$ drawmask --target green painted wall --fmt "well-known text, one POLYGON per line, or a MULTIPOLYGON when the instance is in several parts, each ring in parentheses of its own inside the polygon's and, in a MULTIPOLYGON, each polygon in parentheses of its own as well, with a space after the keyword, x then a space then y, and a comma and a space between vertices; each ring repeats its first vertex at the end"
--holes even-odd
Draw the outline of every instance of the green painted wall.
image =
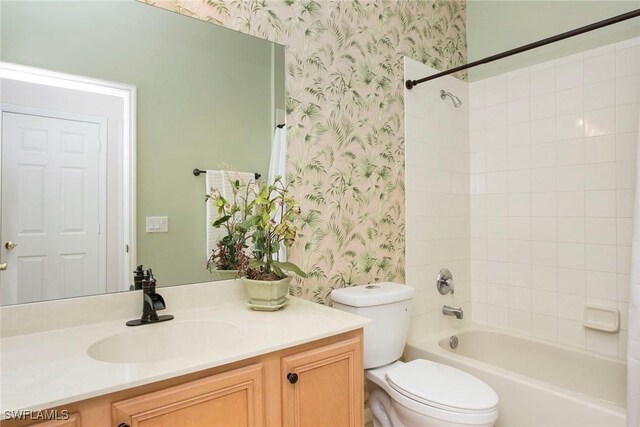
MULTIPOLYGON (((134 85, 138 95, 137 186, 138 262, 153 267, 160 284, 192 283, 210 280, 210 275, 205 269, 205 239, 204 176, 194 177, 191 172, 193 168, 216 169, 224 163, 243 171, 255 171, 267 176, 274 117, 271 92, 273 73, 270 42, 133 1, 51 2, 1 1, 1 60, 134 85), (144 226, 146 216, 169 216, 169 233, 146 234, 144 226)), ((284 73, 277 85, 282 93, 272 99, 284 101, 284 73)), ((277 46, 278 59, 284 61, 284 47, 277 46)))
MULTIPOLYGON (((564 1, 499 1, 467 0, 467 38, 468 60, 470 62, 601 20, 640 8, 640 1, 596 1, 586 0, 564 1)), ((635 18, 618 24, 524 53, 470 70, 469 76, 471 81, 510 71, 530 65, 561 57, 634 37, 640 36, 640 18, 635 18)))

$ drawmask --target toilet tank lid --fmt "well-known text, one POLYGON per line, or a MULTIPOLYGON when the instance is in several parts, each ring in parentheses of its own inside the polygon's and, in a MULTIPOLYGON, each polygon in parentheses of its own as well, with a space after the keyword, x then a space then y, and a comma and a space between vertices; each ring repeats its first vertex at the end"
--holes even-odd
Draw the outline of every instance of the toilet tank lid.
POLYGON ((382 282, 336 289, 331 292, 331 299, 335 302, 354 307, 364 307, 382 305, 411 299, 414 295, 414 289, 408 285, 391 282, 382 282))

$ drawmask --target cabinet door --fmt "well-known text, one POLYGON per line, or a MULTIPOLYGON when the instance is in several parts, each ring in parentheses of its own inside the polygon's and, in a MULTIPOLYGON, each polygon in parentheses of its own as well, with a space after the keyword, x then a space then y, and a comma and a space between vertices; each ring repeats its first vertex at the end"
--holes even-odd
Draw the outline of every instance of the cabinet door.
POLYGON ((165 427, 190 426, 225 427, 264 426, 263 383, 263 364, 255 364, 151 393, 114 403, 112 406, 113 426, 126 425, 133 427, 165 427))
POLYGON ((282 358, 283 422, 283 426, 308 427, 361 427, 363 423, 363 367, 361 338, 352 338, 338 343, 314 349, 282 358))

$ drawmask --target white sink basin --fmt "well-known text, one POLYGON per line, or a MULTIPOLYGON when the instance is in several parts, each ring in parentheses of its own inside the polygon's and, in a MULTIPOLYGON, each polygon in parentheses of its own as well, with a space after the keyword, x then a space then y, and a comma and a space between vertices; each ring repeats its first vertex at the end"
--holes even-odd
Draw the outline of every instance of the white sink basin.
POLYGON ((88 355, 99 361, 128 364, 164 361, 202 353, 219 354, 221 350, 227 350, 237 342, 241 331, 237 325, 221 321, 177 321, 171 321, 134 327, 130 330, 103 339, 91 345, 88 349, 88 355))

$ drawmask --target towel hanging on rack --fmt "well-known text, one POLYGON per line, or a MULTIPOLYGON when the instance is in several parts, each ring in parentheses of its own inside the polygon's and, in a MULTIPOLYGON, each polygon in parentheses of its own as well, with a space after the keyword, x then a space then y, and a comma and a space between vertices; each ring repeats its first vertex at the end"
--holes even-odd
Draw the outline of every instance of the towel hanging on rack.
MULTIPOLYGON (((255 176, 260 174, 249 172, 221 171, 219 170, 199 171, 206 174, 205 185, 206 194, 210 194, 213 189, 217 189, 225 199, 230 200, 233 198, 233 191, 230 180, 238 179, 244 182, 255 181, 255 176)), ((211 253, 215 248, 217 243, 226 233, 226 229, 222 228, 215 228, 211 226, 212 222, 217 218, 218 214, 217 208, 214 204, 212 200, 208 199, 206 203, 206 259, 208 259, 211 253)))

